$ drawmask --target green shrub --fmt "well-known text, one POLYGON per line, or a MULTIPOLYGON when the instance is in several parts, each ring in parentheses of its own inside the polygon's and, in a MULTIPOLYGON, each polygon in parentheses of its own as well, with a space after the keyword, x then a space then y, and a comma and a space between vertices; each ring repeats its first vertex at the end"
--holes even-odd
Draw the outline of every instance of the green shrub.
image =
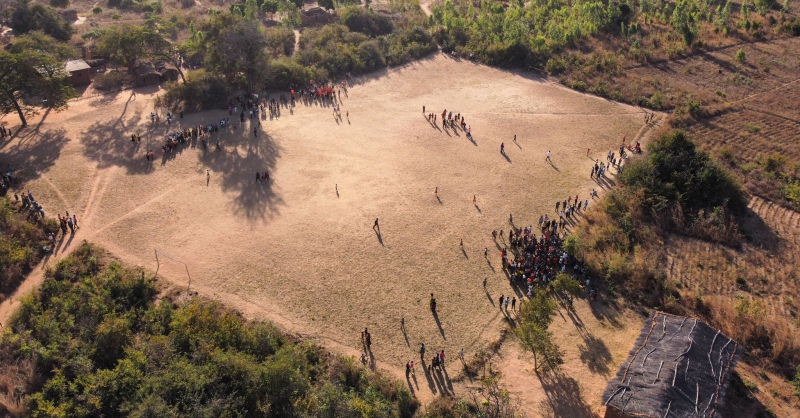
POLYGON ((781 190, 781 193, 784 198, 791 202, 798 207, 800 207, 800 182, 796 181, 785 184, 781 190))
POLYGON ((585 82, 581 81, 577 81, 572 83, 572 88, 581 92, 586 91, 587 87, 585 82))
POLYGON ((393 29, 393 25, 389 17, 361 7, 355 6, 348 6, 340 11, 340 19, 343 24, 348 27, 350 31, 363 33, 373 37, 392 33, 393 29))
POLYGON ((736 51, 735 58, 734 58, 737 62, 744 63, 746 62, 746 53, 741 49, 740 49, 736 51))
POLYGON ((795 388, 795 394, 800 397, 800 365, 798 365, 796 371, 796 375, 794 379, 791 383, 795 388))
POLYGON ((153 13, 158 14, 162 13, 163 7, 160 1, 156 0, 147 2, 141 5, 141 11, 147 13, 153 13))
POLYGON ((182 108, 186 110, 207 110, 224 108, 227 104, 228 91, 224 79, 212 75, 203 70, 197 70, 187 74, 185 83, 168 83, 167 88, 167 92, 164 97, 165 103, 171 108, 182 108))
POLYGON ((96 6, 92 8, 92 13, 96 15, 101 14, 103 11, 102 7, 98 6, 96 6))
POLYGON ((756 134, 760 133, 761 127, 757 126, 758 125, 746 124, 746 128, 747 132, 752 134, 756 134))

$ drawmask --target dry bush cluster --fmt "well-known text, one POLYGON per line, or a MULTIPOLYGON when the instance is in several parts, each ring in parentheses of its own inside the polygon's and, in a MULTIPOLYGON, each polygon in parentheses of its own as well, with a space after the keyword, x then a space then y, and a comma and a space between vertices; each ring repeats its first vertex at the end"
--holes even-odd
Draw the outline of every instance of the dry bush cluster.
POLYGON ((638 161, 626 168, 621 180, 624 187, 608 193, 599 205, 585 214, 585 224, 576 231, 577 245, 591 272, 603 280, 610 294, 621 296, 646 310, 656 308, 683 315, 699 316, 747 346, 747 361, 763 364, 789 379, 794 377, 794 370, 800 360, 800 341, 797 299, 800 295, 800 285, 796 254, 800 254, 799 214, 754 197, 749 208, 711 207, 690 210, 688 206, 673 202, 659 210, 653 207, 651 193, 660 187, 632 187, 631 178, 645 162, 638 161))

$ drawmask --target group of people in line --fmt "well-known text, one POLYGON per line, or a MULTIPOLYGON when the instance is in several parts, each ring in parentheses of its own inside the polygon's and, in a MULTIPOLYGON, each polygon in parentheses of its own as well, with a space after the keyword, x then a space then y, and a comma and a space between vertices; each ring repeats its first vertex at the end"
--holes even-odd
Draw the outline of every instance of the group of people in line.
MULTIPOLYGON (((42 206, 38 204, 30 191, 22 193, 21 199, 22 203, 20 210, 23 211, 27 209, 29 216, 45 218, 45 212, 42 206)), ((20 197, 15 192, 14 196, 16 201, 20 201, 20 197)))

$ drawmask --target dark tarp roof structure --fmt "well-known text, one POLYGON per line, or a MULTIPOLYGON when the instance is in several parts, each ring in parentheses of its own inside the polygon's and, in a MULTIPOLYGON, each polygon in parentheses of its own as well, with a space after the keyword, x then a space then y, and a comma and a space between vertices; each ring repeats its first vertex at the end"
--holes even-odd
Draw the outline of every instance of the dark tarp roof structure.
POLYGON ((712 418, 721 406, 731 372, 743 349, 738 343, 702 322, 694 319, 655 312, 647 321, 629 356, 603 393, 603 402, 607 407, 616 409, 614 416, 649 417, 655 418, 682 417, 712 418))

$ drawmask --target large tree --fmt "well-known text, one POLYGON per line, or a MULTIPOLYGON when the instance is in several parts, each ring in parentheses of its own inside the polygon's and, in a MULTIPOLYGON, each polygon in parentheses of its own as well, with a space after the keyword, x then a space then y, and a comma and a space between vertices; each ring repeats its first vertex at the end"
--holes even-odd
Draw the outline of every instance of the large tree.
POLYGON ((31 3, 30 0, 18 0, 14 6, 9 25, 18 34, 23 34, 35 31, 42 31, 48 35, 59 40, 65 41, 70 39, 75 32, 75 30, 71 23, 64 20, 61 16, 54 8, 35 3, 31 3))
POLYGON ((210 32, 206 39, 209 47, 208 66, 218 73, 227 75, 229 82, 233 82, 237 75, 243 75, 251 91, 258 80, 258 76, 266 69, 268 64, 266 51, 267 43, 263 28, 258 21, 238 18, 231 24, 223 27, 218 33, 210 32))
POLYGON ((180 57, 181 53, 180 51, 191 50, 191 48, 183 48, 182 45, 173 43, 163 37, 163 35, 155 31, 151 31, 147 36, 145 43, 145 48, 149 56, 154 59, 167 61, 174 65, 183 81, 185 82, 185 77, 181 67, 180 57))
POLYGON ((108 54, 112 61, 127 68, 132 73, 140 61, 147 59, 153 60, 168 61, 176 67, 182 80, 185 81, 185 77, 180 65, 180 55, 181 45, 170 42, 154 26, 148 25, 141 26, 129 25, 111 26, 103 32, 99 39, 99 48, 102 53, 108 54))
POLYGON ((125 66, 132 74, 140 60, 148 55, 148 42, 151 35, 151 28, 144 26, 138 26, 127 24, 121 25, 114 25, 105 30, 98 41, 98 48, 101 53, 108 55, 111 61, 117 64, 125 66))
POLYGON ((66 109, 69 99, 75 96, 75 92, 71 84, 69 76, 63 65, 64 61, 74 56, 76 51, 67 45, 59 42, 41 32, 35 32, 17 38, 9 49, 0 51, 0 111, 5 114, 16 112, 19 116, 23 126, 27 125, 26 115, 36 114, 36 107, 25 99, 37 98, 42 99, 43 106, 57 110, 66 109))

